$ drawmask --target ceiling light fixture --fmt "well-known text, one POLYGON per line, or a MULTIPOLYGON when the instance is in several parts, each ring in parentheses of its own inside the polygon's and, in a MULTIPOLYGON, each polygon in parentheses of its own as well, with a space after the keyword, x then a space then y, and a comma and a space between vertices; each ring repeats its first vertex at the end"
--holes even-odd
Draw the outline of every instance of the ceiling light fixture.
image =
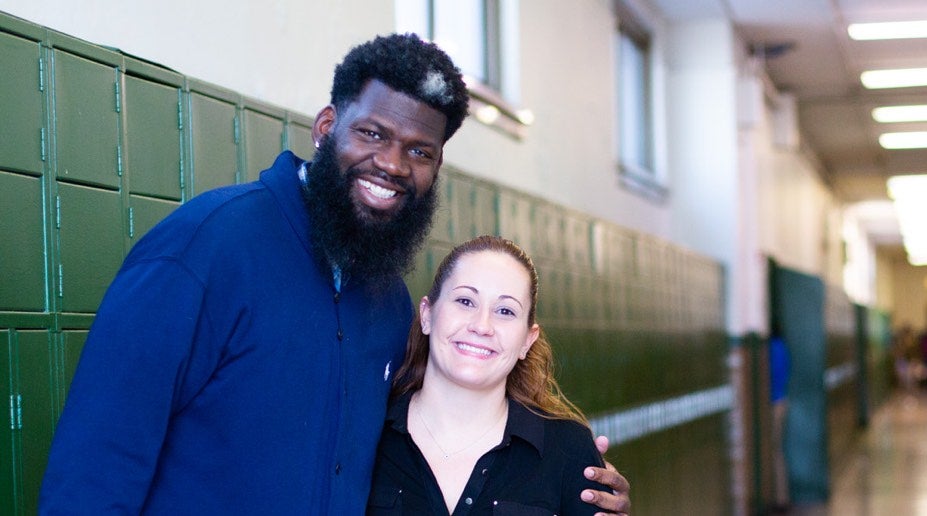
POLYGON ((927 265, 927 226, 924 222, 927 218, 927 204, 923 203, 927 195, 927 175, 906 175, 890 177, 887 182, 888 195, 893 199, 908 260, 913 265, 927 265))
POLYGON ((867 23, 858 23, 850 24, 847 30, 850 37, 855 40, 875 40, 892 39, 923 38, 927 37, 927 20, 919 21, 889 22, 867 23))
POLYGON ((912 131, 910 132, 904 132, 884 133, 879 136, 879 143, 883 148, 891 150, 927 148, 927 131, 912 131))
POLYGON ((882 123, 913 122, 927 121, 927 105, 908 105, 904 106, 888 106, 878 107, 872 110, 872 116, 875 121, 882 123))
POLYGON ((927 85, 927 68, 913 68, 909 69, 892 69, 863 71, 860 77, 862 83, 866 88, 871 89, 893 88, 906 87, 923 86, 927 85))

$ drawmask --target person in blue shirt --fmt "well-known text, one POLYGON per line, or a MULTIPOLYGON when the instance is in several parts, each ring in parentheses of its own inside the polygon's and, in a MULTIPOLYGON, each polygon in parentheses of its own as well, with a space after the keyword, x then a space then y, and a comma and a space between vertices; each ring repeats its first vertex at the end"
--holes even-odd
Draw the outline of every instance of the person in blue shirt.
MULTIPOLYGON (((468 93, 459 71, 443 51, 411 34, 378 37, 351 50, 335 71, 330 103, 317 114, 312 133, 318 151, 310 163, 286 151, 255 182, 207 191, 179 207, 134 245, 106 293, 91 328, 53 439, 39 500, 40 514, 363 514, 392 375, 403 361, 403 343, 414 313, 403 279, 428 231, 436 203, 435 183, 446 143, 467 116, 468 93)), ((616 491, 595 491, 592 503, 612 512, 628 511, 628 482, 613 469, 589 468, 597 479, 616 491)))
POLYGON ((790 376, 791 366, 789 350, 782 336, 775 332, 769 339, 770 397, 772 412, 772 432, 774 497, 773 512, 787 512, 790 506, 789 486, 787 466, 784 450, 784 443, 786 423, 788 411, 788 384, 790 376))
POLYGON ((581 501, 582 490, 600 490, 604 487, 583 477, 582 470, 601 461, 585 416, 562 394, 553 374, 552 349, 536 320, 539 275, 530 257, 517 244, 497 236, 481 236, 455 247, 439 266, 429 294, 421 299, 418 316, 411 327, 406 352, 407 359, 394 380, 392 401, 379 445, 367 515, 430 515, 555 514, 571 516, 595 514, 597 508, 581 501))

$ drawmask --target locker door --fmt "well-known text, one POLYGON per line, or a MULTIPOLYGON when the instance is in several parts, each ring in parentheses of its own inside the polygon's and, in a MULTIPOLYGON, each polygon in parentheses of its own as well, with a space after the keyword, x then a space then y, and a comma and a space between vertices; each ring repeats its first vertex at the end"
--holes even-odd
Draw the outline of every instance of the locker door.
POLYGON ((116 189, 119 185, 118 152, 117 71, 112 67, 55 49, 55 117, 58 159, 57 168, 57 178, 86 183, 116 189))
POLYGON ((0 172, 0 263, 3 270, 3 279, 0 283, 0 310, 41 312, 46 309, 45 262, 45 243, 43 225, 42 178, 0 172))
POLYGON ((497 222, 498 218, 496 192, 495 188, 481 183, 475 183, 472 185, 470 205, 473 215, 473 236, 477 236, 485 234, 497 234, 498 228, 497 222))
POLYGON ((308 121, 304 124, 289 122, 286 127, 287 143, 286 148, 290 150, 299 157, 307 160, 311 160, 315 150, 311 132, 312 128, 308 121))
POLYGON ((155 83, 131 76, 125 76, 126 145, 127 151, 127 174, 131 193, 158 197, 180 201, 182 197, 181 164, 180 88, 155 83))
POLYGON ((11 341, 11 332, 7 329, 0 329, 0 395, 2 395, 3 408, 9 407, 9 413, 4 409, 4 417, 0 418, 0 474, 0 514, 9 515, 15 514, 16 502, 20 497, 17 485, 13 480, 19 476, 18 472, 20 467, 19 458, 13 451, 18 448, 18 442, 13 438, 18 436, 16 410, 18 403, 12 382, 12 357, 13 347, 11 341))
POLYGON ((260 172, 270 167, 276 157, 282 150, 283 124, 282 120, 257 111, 247 109, 243 111, 246 157, 246 165, 244 171, 245 176, 243 182, 253 181, 258 179, 260 172))
POLYGON ((236 108, 235 103, 196 92, 190 92, 190 106, 192 153, 193 195, 221 186, 235 184, 238 170, 238 155, 236 137, 236 108))
POLYGON ((4 33, 0 33, 0 80, 0 111, 3 121, 0 125, 0 168, 13 171, 31 172, 37 175, 43 172, 41 147, 43 122, 42 95, 40 84, 40 48, 37 42, 26 40, 4 33))
POLYGON ((96 311, 105 291, 118 269, 124 257, 124 232, 121 198, 117 192, 59 182, 60 226, 59 234, 60 248, 59 293, 62 297, 61 307, 64 312, 92 313, 96 311))
POLYGON ((58 375, 60 388, 59 393, 60 400, 57 408, 56 421, 65 404, 70 385, 75 373, 79 360, 80 355, 87 338, 88 331, 80 330, 71 330, 62 332, 59 350, 59 373, 58 375))
POLYGON ((181 203, 177 202, 132 195, 130 196, 131 212, 131 227, 132 243, 136 242, 146 233, 174 210, 181 203))
POLYGON ((50 335, 46 330, 39 331, 17 331, 15 337, 15 343, 18 353, 18 372, 19 392, 22 397, 22 429, 21 433, 22 453, 22 485, 24 514, 37 514, 38 494, 47 461, 57 414, 50 387, 53 383, 52 374, 52 347, 50 335))

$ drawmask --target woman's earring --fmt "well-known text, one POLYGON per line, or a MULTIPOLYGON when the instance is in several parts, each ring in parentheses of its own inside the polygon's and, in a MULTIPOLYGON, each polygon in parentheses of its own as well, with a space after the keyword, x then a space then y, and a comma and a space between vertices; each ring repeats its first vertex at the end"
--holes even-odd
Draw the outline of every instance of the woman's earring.
POLYGON ((320 148, 320 144, 319 141, 315 141, 314 144, 315 148, 318 149, 320 148))

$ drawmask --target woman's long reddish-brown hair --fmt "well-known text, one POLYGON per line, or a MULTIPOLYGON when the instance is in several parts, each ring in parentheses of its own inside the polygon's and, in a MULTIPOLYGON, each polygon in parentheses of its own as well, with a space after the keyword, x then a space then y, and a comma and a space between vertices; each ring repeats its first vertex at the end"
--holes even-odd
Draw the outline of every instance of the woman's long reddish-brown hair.
MULTIPOLYGON (((553 373, 553 358, 551 346, 541 329, 538 338, 530 348, 525 359, 519 360, 507 378, 506 395, 544 417, 573 420, 588 425, 586 418, 578 408, 563 395, 553 373)), ((530 280, 530 306, 527 323, 529 328, 536 323, 536 310, 538 295, 538 274, 532 260, 521 248, 511 241, 497 236, 480 236, 455 247, 445 258, 437 269, 433 283, 427 297, 432 304, 439 298, 443 285, 463 255, 481 252, 495 252, 507 254, 520 263, 528 273, 530 280)), ((392 388, 392 396, 395 397, 421 389, 429 355, 429 337, 422 332, 420 313, 416 313, 408 338, 405 361, 396 374, 392 388)))

